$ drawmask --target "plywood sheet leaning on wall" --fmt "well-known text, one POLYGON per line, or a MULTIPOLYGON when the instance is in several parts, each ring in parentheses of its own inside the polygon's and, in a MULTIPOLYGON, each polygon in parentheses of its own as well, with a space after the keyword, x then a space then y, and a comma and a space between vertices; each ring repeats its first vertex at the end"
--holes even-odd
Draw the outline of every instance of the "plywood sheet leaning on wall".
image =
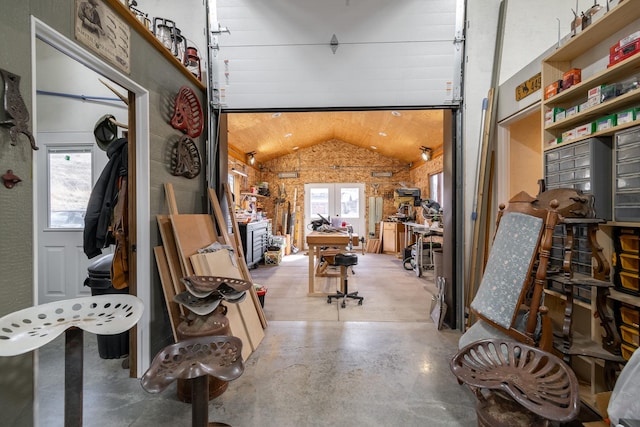
POLYGON ((160 278, 163 289, 163 293, 165 298, 165 302, 169 316, 173 335, 176 342, 178 341, 177 328, 181 320, 181 307, 173 300, 176 294, 172 281, 171 275, 169 271, 169 265, 163 246, 158 246, 153 248, 160 278))
POLYGON ((217 241, 217 237, 213 225, 211 217, 207 214, 180 214, 169 216, 171 221, 177 247, 183 269, 184 276, 189 276, 194 274, 193 266, 191 264, 189 257, 197 253, 198 249, 203 248, 217 241))
MULTIPOLYGON (((243 357, 246 359, 258 346, 264 337, 264 330, 252 300, 249 295, 242 302, 235 304, 224 304, 228 307, 227 316, 229 319, 232 334, 243 340, 243 357), (248 354, 245 355, 246 350, 248 350, 248 354)), ((202 275, 226 277, 241 279, 243 278, 238 267, 233 263, 229 250, 223 249, 213 252, 192 255, 191 259, 196 275, 202 275)))
MULTIPOLYGON (((224 217, 220 203, 214 190, 210 188, 208 193, 216 224, 224 242, 235 249, 235 259, 243 279, 253 283, 244 255, 244 251, 240 240, 238 227, 234 212, 230 210, 230 218, 234 232, 231 236, 228 232, 226 218, 224 217)), ((267 324, 266 318, 255 289, 253 286, 249 291, 249 295, 251 298, 263 328, 266 328, 267 324)))

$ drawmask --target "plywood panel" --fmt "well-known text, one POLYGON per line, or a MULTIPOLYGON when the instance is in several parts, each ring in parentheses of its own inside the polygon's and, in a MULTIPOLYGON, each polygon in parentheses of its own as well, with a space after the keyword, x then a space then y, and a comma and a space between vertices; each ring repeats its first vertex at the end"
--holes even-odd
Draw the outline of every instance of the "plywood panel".
MULTIPOLYGON (((246 351, 245 347, 249 348, 249 353, 256 349, 264 337, 264 331, 253 302, 249 295, 243 301, 237 304, 225 304, 228 308, 227 316, 229 319, 232 333, 242 339, 244 344, 243 353, 246 351)), ((237 267, 233 265, 229 251, 225 250, 218 251, 204 254, 197 254, 191 257, 197 274, 236 278, 242 279, 242 275, 237 267)))
POLYGON ((198 250, 207 246, 217 241, 217 237, 214 229, 212 220, 210 216, 206 214, 180 214, 169 216, 172 226, 178 251, 185 276, 193 275, 194 271, 189 258, 192 255, 196 254, 198 250))

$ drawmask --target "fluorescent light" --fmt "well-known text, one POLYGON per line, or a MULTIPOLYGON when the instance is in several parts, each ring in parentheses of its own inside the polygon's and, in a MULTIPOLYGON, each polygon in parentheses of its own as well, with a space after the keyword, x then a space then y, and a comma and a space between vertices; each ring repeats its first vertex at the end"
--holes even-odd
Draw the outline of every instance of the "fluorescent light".
POLYGON ((292 171, 294 172, 282 172, 278 173, 278 178, 298 178, 298 172, 292 171))
POLYGON ((233 169, 232 167, 231 172, 239 175, 245 177, 249 176, 244 172, 234 168, 233 169))
POLYGON ((377 172, 371 172, 371 176, 374 177, 391 177, 393 176, 393 172, 389 171, 381 171, 377 172))

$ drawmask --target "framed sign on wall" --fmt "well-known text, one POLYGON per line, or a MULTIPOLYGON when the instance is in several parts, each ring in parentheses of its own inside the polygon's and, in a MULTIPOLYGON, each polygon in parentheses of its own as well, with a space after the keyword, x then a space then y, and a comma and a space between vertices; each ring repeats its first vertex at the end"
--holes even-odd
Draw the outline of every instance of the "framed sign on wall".
POLYGON ((128 74, 130 70, 130 27, 101 0, 76 0, 75 29, 75 36, 77 40, 120 69, 128 74))

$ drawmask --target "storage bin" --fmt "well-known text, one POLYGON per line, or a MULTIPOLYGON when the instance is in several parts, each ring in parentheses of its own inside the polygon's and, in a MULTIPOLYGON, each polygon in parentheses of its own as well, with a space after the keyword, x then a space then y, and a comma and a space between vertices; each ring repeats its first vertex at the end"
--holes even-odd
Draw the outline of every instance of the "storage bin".
POLYGON ((620 253, 619 256, 620 262, 622 269, 637 273, 639 269, 640 265, 640 258, 636 255, 625 253, 620 253))
POLYGON ((621 353, 623 358, 628 361, 631 357, 634 352, 637 348, 634 347, 630 345, 623 343, 621 345, 621 353))
POLYGON ((619 241, 621 246, 621 250, 624 252, 638 254, 640 250, 640 236, 636 235, 628 234, 621 234, 619 237, 619 241))
POLYGON ((624 305, 620 306, 621 319, 624 324, 637 328, 639 328, 640 320, 640 310, 636 307, 632 307, 624 305))
POLYGON ((637 328, 633 328, 626 325, 621 325, 620 328, 621 336, 623 341, 636 347, 640 345, 639 333, 637 328))
POLYGON ((266 266, 267 265, 279 265, 282 259, 282 252, 280 251, 266 251, 264 257, 266 266))
MULTIPOLYGON (((84 285, 91 288, 91 295, 96 296, 112 294, 129 294, 129 287, 118 289, 114 288, 111 282, 110 276, 113 254, 105 254, 91 263, 88 267, 88 275, 84 282, 84 285)), ((98 350, 100 358, 105 359, 117 359, 125 357, 129 354, 129 330, 118 334, 108 335, 97 335, 98 350)))
POLYGON ((614 284, 616 288, 621 291, 635 295, 640 295, 639 289, 640 279, 638 276, 638 273, 632 273, 625 271, 621 271, 614 275, 614 284))

